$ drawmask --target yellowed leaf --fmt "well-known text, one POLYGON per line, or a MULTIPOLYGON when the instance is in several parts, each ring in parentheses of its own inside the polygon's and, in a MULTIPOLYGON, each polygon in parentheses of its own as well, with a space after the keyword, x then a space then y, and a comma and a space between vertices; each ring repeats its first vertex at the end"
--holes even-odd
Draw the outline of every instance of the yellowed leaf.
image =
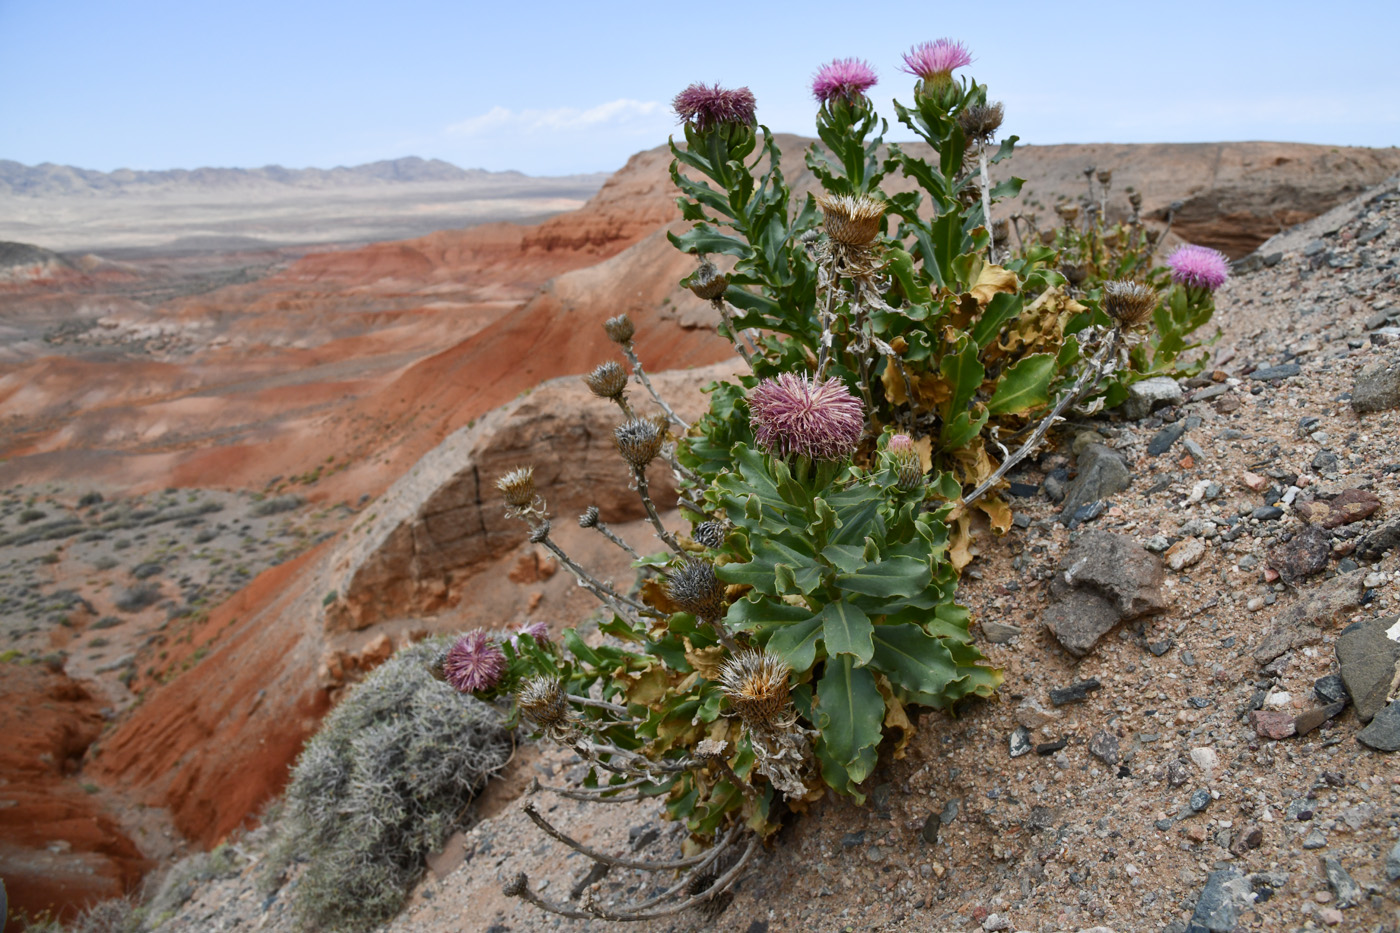
POLYGON ((666 693, 671 680, 666 669, 658 664, 640 672, 630 673, 626 676, 631 682, 626 688, 628 702, 649 706, 661 699, 666 693))
POLYGON ((977 501, 976 506, 988 516, 992 530, 999 535, 1006 533, 1011 526, 1012 514, 1011 509, 1002 498, 984 497, 977 501))
POLYGON ((902 704, 894 694, 891 685, 884 674, 876 674, 876 686, 884 699, 886 707, 886 714, 882 724, 888 729, 893 729, 899 732, 892 754, 895 760, 904 759, 906 747, 916 731, 902 704))
POLYGON ((1002 292, 1013 293, 1020 287, 1016 274, 996 264, 984 264, 980 270, 970 292, 981 307, 990 302, 995 295, 1002 292))
POLYGON ((698 674, 707 680, 718 681, 721 664, 725 653, 723 646, 717 645, 707 648, 695 649, 687 636, 683 640, 685 647, 684 656, 698 674))
POLYGON ((960 515, 955 519, 950 519, 947 523, 949 527, 949 558, 955 568, 959 572, 971 562, 974 556, 973 541, 970 516, 964 513, 960 515))
POLYGON ((919 456, 922 470, 926 475, 932 468, 932 440, 931 436, 925 436, 914 440, 914 446, 919 456))

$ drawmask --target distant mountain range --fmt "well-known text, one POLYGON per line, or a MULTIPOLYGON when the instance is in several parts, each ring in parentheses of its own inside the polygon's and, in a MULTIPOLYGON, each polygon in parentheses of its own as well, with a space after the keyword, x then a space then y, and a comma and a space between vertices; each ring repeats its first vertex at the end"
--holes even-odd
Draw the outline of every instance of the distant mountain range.
MULTIPOLYGON (((480 169, 463 169, 442 160, 409 157, 349 167, 290 169, 275 165, 252 169, 206 167, 189 170, 140 171, 121 169, 109 173, 50 163, 31 166, 0 158, 0 195, 36 197, 99 195, 174 190, 230 191, 279 187, 311 190, 413 183, 505 183, 526 181, 528 177, 516 171, 492 172, 480 169)), ((600 184, 607 173, 566 177, 600 184)))

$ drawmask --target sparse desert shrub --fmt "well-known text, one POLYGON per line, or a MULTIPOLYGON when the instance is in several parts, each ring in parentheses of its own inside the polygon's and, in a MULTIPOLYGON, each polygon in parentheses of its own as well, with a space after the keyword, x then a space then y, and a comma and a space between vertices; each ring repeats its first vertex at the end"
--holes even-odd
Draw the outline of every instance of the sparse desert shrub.
POLYGON ((351 690, 305 747, 291 775, 270 871, 279 873, 294 858, 307 859, 306 869, 292 894, 295 912, 305 925, 340 930, 367 930, 394 914, 423 870, 424 859, 460 824, 473 797, 510 756, 513 742, 499 715, 481 702, 461 695, 435 680, 425 668, 442 644, 427 641, 401 650, 351 690))
POLYGON ((123 624, 124 620, 117 616, 109 615, 101 618, 92 624, 91 629, 98 630, 110 628, 123 624))
POLYGON ((261 517, 296 510, 305 504, 305 499, 298 495, 290 494, 278 496, 258 502, 250 508, 250 514, 261 517))
POLYGON ((195 544, 204 544, 209 542, 218 537, 218 530, 206 527, 201 529, 194 537, 195 544))
POLYGON ((163 571, 163 565, 155 561, 149 561, 139 564, 131 570, 131 576, 138 580, 143 580, 156 575, 163 571))
POLYGON ((100 555, 93 563, 94 570, 103 571, 109 570, 117 567, 119 562, 114 558, 109 555, 100 555))
POLYGON ((129 549, 133 543, 130 539, 120 538, 113 542, 113 548, 117 550, 122 550, 129 549))
POLYGON ((157 584, 143 583, 136 586, 126 589, 115 599, 114 604, 117 609, 124 612, 137 612, 156 604, 161 598, 160 588, 157 584))
POLYGON ((34 508, 26 508, 19 513, 17 519, 20 524, 27 524, 44 518, 46 513, 41 510, 34 508))
POLYGON ((93 491, 85 494, 79 499, 77 504, 79 508, 85 508, 97 505, 104 501, 104 496, 99 492, 93 491))

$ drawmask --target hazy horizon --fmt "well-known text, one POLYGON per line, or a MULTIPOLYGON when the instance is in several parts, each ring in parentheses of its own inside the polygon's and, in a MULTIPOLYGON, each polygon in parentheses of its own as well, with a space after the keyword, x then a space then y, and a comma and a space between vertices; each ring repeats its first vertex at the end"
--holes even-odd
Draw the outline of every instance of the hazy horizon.
MULTIPOLYGON (((614 171, 636 152, 662 145, 676 128, 670 98, 694 80, 749 86, 757 97, 759 119, 775 131, 812 135, 811 74, 832 58, 854 56, 869 60, 882 80, 870 96, 887 118, 893 96, 908 101, 914 79, 900 71, 901 54, 917 41, 949 36, 966 42, 975 62, 960 73, 986 84, 1008 110, 1003 130, 1030 144, 1261 141, 1380 147, 1400 144, 1400 78, 1388 64, 1400 10, 1352 0, 1332 4, 1179 2, 1169 11, 1089 1, 1064 12, 1025 2, 928 10, 927 4, 899 2, 852 13, 845 4, 816 0, 797 9, 754 7, 725 20, 676 6, 612 3, 605 13, 548 1, 523 18, 514 8, 409 0, 393 9, 353 0, 286 5, 254 0, 230 8, 161 0, 120 0, 57 5, 36 0, 0 0, 0 80, 25 91, 0 98, 0 157, 29 165, 47 162, 99 171, 218 167, 336 167, 414 156, 471 168, 553 176, 614 171)), ((910 133, 896 124, 886 138, 908 140, 910 133)))

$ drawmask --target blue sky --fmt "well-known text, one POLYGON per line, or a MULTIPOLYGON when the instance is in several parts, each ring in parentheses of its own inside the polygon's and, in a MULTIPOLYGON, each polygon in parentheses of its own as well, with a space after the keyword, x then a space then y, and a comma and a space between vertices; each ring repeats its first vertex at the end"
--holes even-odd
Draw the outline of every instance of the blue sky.
POLYGON ((967 71, 1007 105, 1006 131, 1032 143, 1269 140, 1376 146, 1400 145, 1400 70, 1393 66, 1400 4, 1387 2, 1053 3, 892 3, 810 0, 801 4, 647 2, 614 3, 261 0, 210 3, 202 0, 0 0, 0 157, 30 164, 49 161, 96 169, 266 165, 327 167, 411 155, 442 158, 462 166, 545 174, 614 170, 632 153, 663 143, 675 127, 668 100, 693 80, 750 86, 758 99, 760 120, 775 130, 811 134, 810 74, 823 62, 846 55, 866 58, 882 77, 872 96, 888 116, 891 97, 907 100, 913 80, 898 70, 901 53, 917 41, 947 36, 964 40, 977 59, 967 71))

